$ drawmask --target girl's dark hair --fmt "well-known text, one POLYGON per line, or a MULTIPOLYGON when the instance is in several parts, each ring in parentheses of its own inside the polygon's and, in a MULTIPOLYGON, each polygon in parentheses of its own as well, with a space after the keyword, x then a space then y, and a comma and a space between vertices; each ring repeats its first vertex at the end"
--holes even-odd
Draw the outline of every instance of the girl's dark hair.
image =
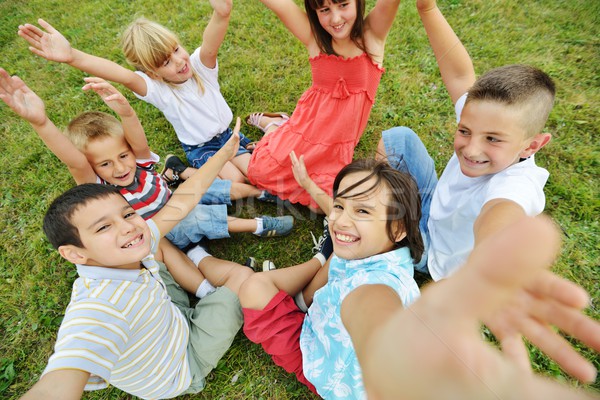
POLYGON ((367 194, 378 189, 383 183, 390 189, 390 197, 387 206, 387 222, 386 227, 388 236, 392 242, 396 242, 395 248, 407 246, 415 263, 420 260, 424 251, 424 245, 419 228, 419 223, 421 216, 421 202, 416 183, 409 174, 398 171, 385 162, 372 159, 355 160, 342 169, 336 177, 333 186, 333 198, 353 198, 367 194), (359 172, 368 172, 367 176, 342 191, 338 193, 339 185, 345 176, 359 172), (375 178, 373 185, 360 193, 355 193, 348 195, 353 189, 370 180, 371 178, 375 178), (399 242, 394 241, 400 229, 406 232, 405 238, 399 242))
MULTIPOLYGON (((322 27, 318 19, 317 10, 324 7, 325 0, 305 0, 305 8, 313 34, 321 51, 327 54, 338 55, 333 48, 331 35, 322 27)), ((350 34, 350 38, 354 44, 364 52, 368 53, 364 43, 364 21, 365 5, 364 0, 355 0, 356 4, 356 18, 350 34)), ((329 0, 335 4, 346 2, 348 0, 329 0)))
POLYGON ((46 213, 43 222, 43 230, 52 246, 56 249, 63 245, 73 245, 79 247, 83 247, 78 229, 71 221, 73 214, 82 206, 93 200, 106 198, 113 195, 122 196, 115 186, 91 183, 87 183, 73 187, 62 194, 53 201, 46 213))

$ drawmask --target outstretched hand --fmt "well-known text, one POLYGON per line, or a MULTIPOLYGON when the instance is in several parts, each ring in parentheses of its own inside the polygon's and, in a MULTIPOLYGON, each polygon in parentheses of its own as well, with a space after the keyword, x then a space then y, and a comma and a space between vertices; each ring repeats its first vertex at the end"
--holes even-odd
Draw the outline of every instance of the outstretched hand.
POLYGON ((19 25, 18 35, 27 41, 30 45, 29 50, 35 54, 51 61, 66 63, 71 62, 73 58, 72 49, 68 40, 57 30, 41 18, 37 20, 39 24, 45 31, 31 24, 19 25))
MULTIPOLYGON (((512 398, 545 399, 549 398, 572 399, 588 398, 584 393, 523 371, 523 367, 504 351, 500 352, 481 337, 478 322, 519 305, 525 308, 523 313, 538 318, 546 331, 553 324, 578 337, 597 350, 600 325, 579 311, 587 301, 587 296, 581 288, 554 275, 547 270, 559 250, 560 237, 557 229, 546 217, 524 219, 484 241, 474 249, 466 264, 451 277, 425 288, 421 297, 407 309, 400 310, 381 328, 374 332, 365 350, 361 364, 365 386, 373 399, 392 399, 455 398, 479 400, 485 399, 512 398), (525 292, 538 297, 529 303, 519 300, 525 292)), ((595 370, 587 360, 567 354, 563 361, 568 364, 571 373, 586 381, 594 380, 595 370)), ((553 345, 551 341, 538 346, 544 350, 553 345)), ((513 328, 518 331, 524 328, 522 323, 513 328)), ((533 334, 528 328, 524 333, 533 334)))
POLYGON ((304 162, 304 157, 302 154, 299 159, 293 150, 290 154, 290 160, 291 158, 293 176, 300 186, 307 190, 312 180, 309 175, 304 162))
POLYGON ((490 330, 501 343, 504 354, 510 357, 516 362, 524 367, 529 367, 528 353, 520 337, 521 334, 552 359, 568 374, 584 382, 588 382, 594 379, 596 372, 586 359, 574 350, 570 343, 551 327, 556 327, 565 333, 596 350, 600 350, 600 324, 581 312, 589 304, 589 297, 581 287, 547 271, 539 274, 531 284, 519 291, 505 307, 484 321, 490 330))
POLYGON ((121 117, 125 117, 133 115, 134 111, 125 96, 109 83, 102 79, 97 77, 87 77, 83 80, 87 83, 81 88, 85 91, 92 90, 99 95, 106 104, 121 117))
POLYGON ((5 103, 18 115, 33 125, 42 125, 47 119, 44 103, 38 95, 30 89, 27 86, 18 76, 10 76, 4 69, 0 68, 0 99, 5 103))

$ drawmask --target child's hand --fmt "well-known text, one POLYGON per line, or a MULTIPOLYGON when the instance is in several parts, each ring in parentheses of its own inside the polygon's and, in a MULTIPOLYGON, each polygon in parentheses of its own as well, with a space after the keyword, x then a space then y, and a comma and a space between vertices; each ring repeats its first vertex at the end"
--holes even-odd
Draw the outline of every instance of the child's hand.
POLYGON ((30 89, 26 85, 19 77, 15 76, 11 77, 4 69, 0 68, 0 98, 4 102, 18 115, 33 125, 41 125, 45 123, 47 119, 45 111, 45 106, 42 100, 30 89))
POLYGON ((87 77, 83 80, 87 83, 81 88, 85 91, 92 90, 98 94, 107 105, 121 117, 125 117, 133 115, 135 112, 127 100, 114 86, 102 79, 97 77, 87 77))
POLYGON ((436 0, 417 0, 416 3, 417 10, 421 12, 428 11, 436 7, 436 0))
POLYGON ((239 117, 237 117, 235 126, 232 134, 229 140, 225 144, 219 151, 219 153, 222 152, 227 155, 227 159, 229 160, 233 159, 236 155, 239 149, 240 136, 239 136, 241 121, 239 117))
POLYGON ((220 16, 224 18, 226 18, 230 16, 233 4, 233 0, 209 0, 209 2, 214 11, 220 16))
POLYGON ((304 157, 302 154, 299 159, 298 159, 294 151, 290 152, 290 157, 292 165, 292 169, 293 175, 295 179, 304 189, 308 190, 307 188, 312 181, 307 171, 304 161, 304 157))
POLYGON ((38 22, 45 31, 31 24, 19 25, 18 34, 30 44, 29 50, 35 54, 48 60, 57 62, 68 63, 72 61, 73 57, 71 45, 67 39, 51 25, 42 19, 38 19, 38 22))

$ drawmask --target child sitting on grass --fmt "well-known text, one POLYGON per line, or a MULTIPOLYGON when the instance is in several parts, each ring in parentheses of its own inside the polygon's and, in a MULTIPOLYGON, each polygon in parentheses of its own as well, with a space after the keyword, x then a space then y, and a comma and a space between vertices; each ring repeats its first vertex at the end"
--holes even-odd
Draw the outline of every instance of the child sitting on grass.
MULTIPOLYGON (((73 119, 66 130, 67 139, 47 117, 43 101, 17 77, 11 77, 0 67, 0 98, 17 114, 28 121, 48 147, 68 168, 77 183, 103 183, 117 186, 133 207, 143 218, 148 219, 164 206, 171 194, 167 185, 153 167, 160 159, 150 149, 143 129, 133 109, 122 94, 111 85, 99 78, 86 78, 85 90, 93 90, 120 116, 122 123, 112 116, 99 112, 85 112, 73 119)), ((220 180, 213 184, 194 210, 184 218, 166 236, 173 244, 182 249, 205 238, 211 239, 228 238, 230 232, 251 232, 264 238, 289 234, 293 226, 293 216, 274 217, 264 216, 252 220, 227 216, 227 205, 231 203, 231 194, 244 195, 258 189, 238 182, 234 191, 230 181, 220 180)))
MULTIPOLYGON (((91 75, 122 84, 129 89, 139 98, 157 107, 172 125, 192 167, 198 168, 226 142, 231 134, 232 112, 221 92, 218 80, 219 68, 217 56, 227 31, 233 5, 231 0, 208 0, 214 10, 204 30, 201 47, 189 54, 174 33, 158 23, 139 17, 129 25, 123 34, 122 45, 125 58, 135 68, 135 72, 106 59, 72 48, 68 40, 48 23, 40 18, 38 21, 43 30, 31 24, 19 25, 19 34, 31 45, 30 50, 36 54, 49 60, 66 63, 91 75)), ((241 135, 241 145, 235 158, 226 164, 219 177, 237 182, 246 182, 250 153, 245 147, 251 141, 241 135)))
POLYGON ((159 239, 174 226, 181 217, 194 208, 224 164, 235 155, 239 144, 239 120, 229 141, 196 173, 180 186, 163 208, 147 221, 140 216, 115 187, 109 185, 83 184, 70 189, 52 203, 44 219, 44 230, 49 240, 63 258, 76 264, 79 277, 74 283, 72 297, 58 333, 55 349, 41 378, 25 395, 24 399, 65 399, 80 398, 84 390, 100 389, 112 385, 139 398, 169 398, 202 390, 205 376, 211 371, 231 344, 242 323, 242 314, 236 293, 242 281, 253 272, 240 264, 235 278, 202 299, 192 308, 185 292, 177 285, 162 263, 157 262, 154 257, 159 239))
MULTIPOLYGON (((319 207, 329 213, 329 230, 333 243, 334 256, 322 266, 329 254, 320 254, 306 263, 288 268, 254 274, 245 281, 240 289, 240 299, 244 314, 244 331, 250 340, 261 345, 272 357, 275 363, 296 374, 299 381, 324 398, 351 399, 364 397, 364 389, 360 375, 360 367, 348 333, 344 327, 352 313, 343 313, 346 308, 362 310, 369 298, 388 298, 390 302, 407 306, 419 296, 419 290, 413 278, 413 258, 419 258, 424 248, 418 226, 420 215, 420 202, 416 185, 409 175, 398 172, 385 163, 378 163, 373 160, 358 160, 343 168, 334 181, 332 202, 319 201, 319 207), (311 306, 307 314, 306 306, 311 306)), ((304 178, 300 178, 299 183, 312 194, 302 180, 310 179, 304 168, 304 178)), ((314 182, 316 190, 323 192, 314 182)))
POLYGON ((547 171, 535 164, 534 155, 550 142, 550 133, 541 133, 553 105, 555 90, 554 84, 549 76, 536 68, 522 65, 511 65, 491 70, 476 80, 472 62, 466 50, 440 11, 434 0, 417 0, 417 8, 437 60, 443 81, 455 106, 458 126, 454 136, 454 153, 438 182, 432 159, 418 136, 408 128, 398 127, 383 132, 378 149, 378 157, 386 159, 395 167, 409 172, 416 179, 422 197, 423 211, 420 228, 424 235, 427 251, 417 268, 430 273, 434 280, 446 278, 463 264, 474 247, 489 234, 499 230, 526 215, 535 216, 543 211, 545 200, 543 189, 549 175, 547 171))

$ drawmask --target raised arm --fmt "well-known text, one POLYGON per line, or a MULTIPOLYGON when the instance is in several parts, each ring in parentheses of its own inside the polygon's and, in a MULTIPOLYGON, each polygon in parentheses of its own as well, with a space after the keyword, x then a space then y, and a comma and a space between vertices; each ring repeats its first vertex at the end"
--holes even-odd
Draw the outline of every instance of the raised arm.
POLYGON ((472 62, 468 53, 463 45, 437 6, 435 0, 417 0, 417 7, 421 20, 426 31, 440 70, 441 76, 453 102, 455 104, 459 97, 466 93, 475 81, 475 74, 472 62))
MULTIPOLYGON (((536 316, 540 323, 579 328, 587 339, 600 337, 600 324, 578 311, 585 302, 586 297, 582 289, 571 283, 570 286, 547 270, 559 248, 559 234, 548 218, 523 218, 522 220, 492 237, 474 250, 466 265, 449 278, 431 285, 423 290, 422 297, 406 309, 399 310, 371 334, 365 349, 366 357, 361 358, 357 347, 366 389, 373 398, 388 399, 458 398, 475 400, 509 398, 545 399, 549 398, 574 399, 589 398, 584 393, 528 373, 504 354, 482 339, 478 322, 507 307, 512 308, 516 299, 520 299, 524 293, 534 290, 539 297, 537 303, 532 303, 523 308, 531 312, 537 308, 536 316), (565 302, 567 298, 572 299, 573 313, 566 313, 555 305, 565 302)), ((586 381, 593 381, 596 372, 590 363, 579 358, 569 360, 588 372, 580 377, 586 381)), ((598 343, 596 338, 592 348, 597 349, 598 343)), ((552 331, 547 324, 542 331, 552 331)))
POLYGON ((291 33, 305 45, 309 51, 310 57, 318 55, 318 47, 315 48, 316 43, 311 30, 309 21, 305 11, 300 8, 293 0, 261 0, 262 3, 275 13, 291 33), (317 50, 317 54, 312 54, 311 51, 317 50))
POLYGON ((200 60, 205 67, 214 68, 216 65, 218 51, 225 37, 229 24, 232 7, 232 0, 210 0, 210 3, 214 10, 210 20, 203 33, 203 39, 200 54, 200 60))
POLYGON ((94 77, 84 78, 86 84, 82 90, 92 90, 99 95, 106 104, 114 111, 118 114, 121 119, 123 129, 126 140, 132 149, 136 159, 146 159, 150 158, 151 154, 146 135, 137 115, 125 97, 115 88, 112 85, 100 78, 94 77))
POLYGON ((369 13, 365 19, 365 29, 367 34, 371 36, 371 39, 374 39, 383 45, 391 28, 397 12, 401 0, 378 0, 374 8, 369 13))
POLYGON ((290 156, 292 166, 292 170, 294 177, 300 186, 304 188, 308 192, 318 205, 321 210, 327 215, 331 213, 333 206, 333 201, 331 197, 317 185, 310 177, 306 168, 303 155, 298 159, 294 151, 291 151, 290 156))
POLYGON ((72 48, 68 40, 57 30, 47 22, 42 19, 37 19, 43 30, 31 24, 20 25, 18 34, 30 44, 29 50, 35 54, 48 60, 65 63, 91 75, 97 76, 110 81, 120 83, 139 95, 144 96, 147 94, 147 87, 143 78, 132 71, 117 64, 109 60, 91 55, 76 49, 72 48))
POLYGON ((217 176, 224 164, 235 156, 239 147, 240 118, 237 118, 233 133, 231 137, 221 149, 214 155, 199 169, 180 185, 166 204, 152 219, 155 222, 163 236, 167 233, 197 205, 200 199, 217 176))
POLYGON ((66 165, 77 184, 96 182, 96 175, 86 158, 49 119, 46 114, 44 102, 17 76, 10 77, 4 69, 0 68, 0 98, 18 115, 29 123, 49 149, 66 165))
POLYGON ((90 373, 85 371, 73 369, 60 370, 52 371, 44 375, 21 399, 24 400, 37 400, 41 399, 48 400, 73 400, 80 399, 83 393, 84 388, 89 378, 90 373))

